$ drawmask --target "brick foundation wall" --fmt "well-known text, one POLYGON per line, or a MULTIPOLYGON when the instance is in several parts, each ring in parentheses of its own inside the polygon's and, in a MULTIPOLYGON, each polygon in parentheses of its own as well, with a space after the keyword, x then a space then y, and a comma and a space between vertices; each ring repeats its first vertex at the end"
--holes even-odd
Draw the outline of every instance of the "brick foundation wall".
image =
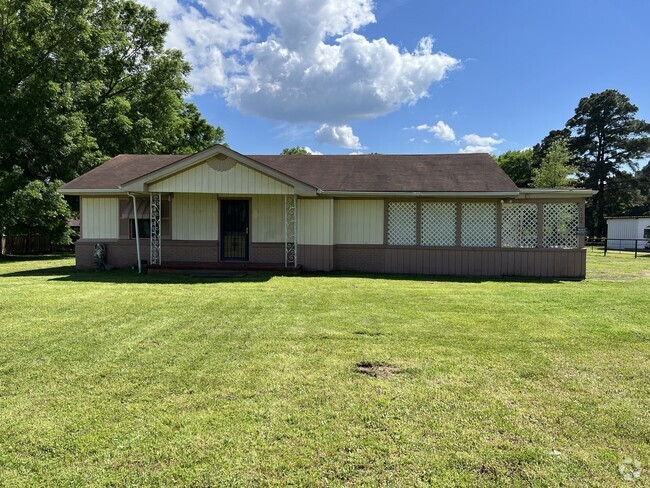
POLYGON ((284 243, 257 243, 251 242, 249 249, 249 262, 264 263, 283 264, 285 260, 285 256, 284 243))
MULTIPOLYGON (((106 246, 107 254, 107 263, 115 268, 126 268, 137 267, 136 241, 132 239, 109 240, 87 239, 81 239, 75 244, 76 265, 78 269, 95 269, 94 252, 95 243, 102 243, 106 246)), ((163 240, 161 246, 162 263, 179 262, 196 262, 214 263, 220 260, 218 241, 193 240, 163 240)), ((284 243, 251 243, 249 250, 249 262, 278 264, 284 262, 284 243)), ((142 262, 149 262, 149 239, 140 239, 142 262)))
POLYGON ((333 250, 334 246, 328 245, 308 245, 300 244, 298 247, 298 263, 302 265, 302 269, 306 271, 331 271, 334 267, 334 257, 333 250))

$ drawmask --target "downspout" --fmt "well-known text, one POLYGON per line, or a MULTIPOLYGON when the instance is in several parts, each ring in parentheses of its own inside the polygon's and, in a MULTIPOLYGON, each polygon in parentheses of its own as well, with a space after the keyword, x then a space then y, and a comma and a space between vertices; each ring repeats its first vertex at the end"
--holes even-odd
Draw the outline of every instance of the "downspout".
POLYGON ((133 202, 134 225, 135 229, 136 239, 136 246, 137 256, 138 272, 140 275, 141 271, 141 257, 140 248, 139 231, 137 213, 137 208, 136 197, 131 192, 126 194, 131 197, 133 202))

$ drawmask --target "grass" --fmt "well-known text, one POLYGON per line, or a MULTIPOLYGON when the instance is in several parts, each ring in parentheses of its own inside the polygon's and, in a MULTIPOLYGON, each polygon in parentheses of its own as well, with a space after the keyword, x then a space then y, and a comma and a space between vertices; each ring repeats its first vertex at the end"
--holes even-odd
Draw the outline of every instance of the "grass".
POLYGON ((139 276, 131 272, 74 272, 72 258, 12 259, 0 261, 0 483, 7 486, 110 485, 392 485, 553 486, 562 485, 639 486, 650 483, 650 257, 588 253, 588 279, 582 282, 450 279, 368 276, 247 277, 238 279, 187 278, 176 276, 139 276), (635 472, 634 461, 641 463, 640 478, 626 483, 622 474, 635 472), (369 368, 381 373, 373 375, 361 370, 369 368))

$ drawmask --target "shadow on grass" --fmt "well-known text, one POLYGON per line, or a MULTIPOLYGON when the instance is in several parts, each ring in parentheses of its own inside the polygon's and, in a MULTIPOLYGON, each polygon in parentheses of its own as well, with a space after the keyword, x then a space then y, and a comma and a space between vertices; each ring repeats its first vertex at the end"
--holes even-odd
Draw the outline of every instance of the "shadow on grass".
POLYGON ((161 273, 151 274, 143 273, 139 275, 136 271, 128 270, 94 271, 76 270, 74 266, 62 266, 39 269, 35 269, 0 274, 0 280, 4 278, 27 277, 51 277, 49 281, 72 282, 91 282, 124 284, 141 283, 174 284, 190 284, 224 282, 264 282, 270 280, 274 275, 267 273, 252 273, 232 275, 225 274, 219 275, 208 275, 204 276, 198 275, 166 274, 161 273))
POLYGON ((495 282, 545 283, 544 284, 560 283, 568 281, 583 281, 583 279, 571 278, 544 278, 528 277, 506 276, 457 276, 435 275, 372 273, 337 271, 332 272, 304 273, 298 276, 305 278, 320 278, 327 277, 331 278, 335 277, 389 280, 401 281, 406 280, 410 281, 437 282, 481 283, 495 282))
POLYGON ((22 262, 27 261, 41 261, 60 260, 67 259, 75 257, 74 253, 54 253, 52 254, 24 255, 0 255, 0 263, 22 262))
MULTIPOLYGON (((276 276, 283 276, 280 274, 257 272, 244 272, 240 274, 216 273, 212 275, 200 275, 164 273, 147 274, 146 272, 139 274, 132 270, 123 270, 97 271, 76 270, 74 266, 62 266, 39 269, 26 270, 9 273, 0 274, 0 278, 25 277, 52 277, 51 281, 92 282, 119 283, 165 283, 174 284, 228 282, 265 282, 276 276)), ((305 273, 291 277, 307 280, 317 278, 349 278, 405 281, 479 283, 492 282, 551 283, 560 283, 571 279, 504 277, 469 277, 397 274, 363 273, 336 271, 332 272, 305 273)))

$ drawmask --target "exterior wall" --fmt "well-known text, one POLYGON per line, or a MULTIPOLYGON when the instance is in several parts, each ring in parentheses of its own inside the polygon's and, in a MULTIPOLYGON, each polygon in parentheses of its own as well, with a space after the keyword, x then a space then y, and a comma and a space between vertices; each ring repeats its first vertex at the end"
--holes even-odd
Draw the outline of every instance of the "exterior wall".
POLYGON ((285 217, 284 200, 284 195, 254 195, 252 198, 252 234, 251 238, 253 243, 284 243, 284 221, 285 217))
POLYGON ((172 200, 172 238, 175 240, 210 240, 214 241, 218 240, 219 233, 217 199, 217 195, 190 193, 176 193, 172 200))
POLYGON ((384 240, 384 201, 380 199, 375 200, 334 200, 334 244, 383 244, 384 240))
POLYGON ((285 254, 284 243, 259 243, 251 242, 249 249, 249 262, 257 263, 261 263, 284 264, 285 260, 285 254))
MULTIPOLYGON (((518 240, 506 237, 504 221, 509 222, 508 233, 524 221, 514 220, 511 211, 506 221, 505 202, 482 200, 496 206, 496 212, 464 212, 463 202, 447 200, 444 205, 426 207, 425 203, 446 201, 431 199, 418 200, 299 198, 297 202, 298 227, 297 244, 298 261, 305 271, 345 271, 472 276, 516 276, 570 278, 583 278, 585 274, 586 252, 581 248, 546 247, 544 200, 527 199, 526 204, 533 204, 536 213, 526 213, 528 229, 526 247, 519 247, 518 240), (409 202, 408 219, 414 219, 412 205, 416 205, 417 226, 408 225, 408 232, 413 234, 406 241, 414 245, 389 245, 390 202, 409 202), (480 239, 484 220, 490 220, 490 236, 496 236, 494 243, 470 245, 462 240, 465 214, 471 218, 480 239), (427 237, 445 234, 445 245, 425 245, 427 237)), ((219 263, 218 220, 218 198, 226 195, 175 193, 171 207, 173 240, 162 238, 162 263, 179 262, 219 263)), ((251 239, 249 253, 250 263, 284 263, 284 195, 251 195, 251 239)), ((93 247, 96 242, 104 242, 107 246, 108 263, 115 267, 130 267, 136 264, 135 240, 128 238, 128 227, 119 219, 118 200, 106 198, 87 204, 81 206, 92 216, 97 208, 109 208, 108 214, 114 216, 112 237, 81 238, 76 247, 79 268, 94 268, 93 247)), ((143 261, 149 258, 149 240, 141 239, 143 261)), ((574 200, 580 207, 579 226, 584 222, 584 202, 574 200)), ((99 211, 97 219, 101 221, 103 213, 99 211)))
MULTIPOLYGON (((607 237, 608 241, 607 245, 608 249, 634 249, 635 241, 629 240, 618 241, 615 239, 642 239, 645 227, 650 226, 650 218, 632 218, 628 219, 607 219, 607 237)), ((645 246, 645 242, 637 242, 637 248, 642 250, 645 246)))
POLYGON ((298 199, 298 261, 306 271, 330 271, 334 266, 333 253, 334 223, 334 204, 332 199, 298 199))
POLYGON ((508 276, 562 278, 585 278, 586 249, 524 249, 502 248, 481 249, 475 248, 448 248, 432 249, 422 248, 348 245, 335 245, 334 250, 334 270, 346 271, 384 273, 427 274, 438 275, 499 277, 508 276))
POLYGON ((81 214, 81 238, 90 239, 117 239, 119 236, 119 199, 115 197, 82 197, 80 202, 81 214))
POLYGON ((211 168, 209 163, 203 163, 169 177, 153 184, 149 185, 149 191, 156 192, 216 193, 243 194, 294 194, 293 188, 248 167, 240 164, 235 164, 232 168, 225 171, 219 171, 211 168))
MULTIPOLYGON (((107 255, 107 263, 114 268, 126 268, 137 267, 137 260, 136 243, 134 239, 121 240, 78 240, 75 245, 76 267, 80 269, 95 269, 94 254, 94 247, 97 242, 105 244, 107 255)), ((219 250, 219 243, 215 241, 185 240, 186 241, 162 240, 162 256, 163 262, 200 262, 211 263, 218 262, 219 250)), ((148 263, 149 255, 149 239, 141 239, 141 258, 148 263)))

